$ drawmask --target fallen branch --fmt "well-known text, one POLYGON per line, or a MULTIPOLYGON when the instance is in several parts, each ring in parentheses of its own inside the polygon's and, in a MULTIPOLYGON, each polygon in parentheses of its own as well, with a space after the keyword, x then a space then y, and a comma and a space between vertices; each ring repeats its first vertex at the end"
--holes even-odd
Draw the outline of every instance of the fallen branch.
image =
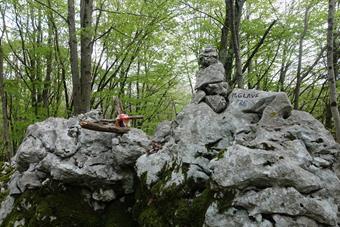
POLYGON ((122 134, 126 133, 131 129, 127 128, 125 128, 117 127, 112 125, 104 124, 106 123, 103 124, 99 122, 96 122, 84 120, 82 121, 80 121, 80 126, 83 128, 96 131, 108 132, 122 134))

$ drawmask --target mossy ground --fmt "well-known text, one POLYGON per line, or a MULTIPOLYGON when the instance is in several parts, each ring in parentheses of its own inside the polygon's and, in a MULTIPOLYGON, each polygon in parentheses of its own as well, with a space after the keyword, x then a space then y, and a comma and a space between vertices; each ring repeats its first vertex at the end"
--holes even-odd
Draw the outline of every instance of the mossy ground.
POLYGON ((87 227, 105 226, 109 227, 136 226, 128 211, 128 207, 134 203, 133 199, 126 199, 124 203, 117 200, 111 203, 102 211, 94 211, 84 199, 84 197, 81 192, 81 188, 73 186, 60 187, 60 185, 55 184, 36 190, 28 190, 15 199, 15 206, 12 212, 7 216, 2 225, 3 226, 13 226, 15 222, 20 220, 25 219, 25 226, 31 227, 48 226, 76 226, 87 227))
POLYGON ((149 189, 145 186, 145 176, 143 176, 136 192, 136 203, 134 209, 134 215, 141 226, 155 227, 178 226, 190 226, 194 227, 203 225, 205 214, 207 209, 214 199, 214 192, 210 189, 208 181, 200 184, 194 182, 190 179, 186 180, 184 184, 178 186, 174 185, 166 188, 164 186, 168 178, 167 176, 175 169, 173 168, 162 171, 162 175, 159 181, 149 189))

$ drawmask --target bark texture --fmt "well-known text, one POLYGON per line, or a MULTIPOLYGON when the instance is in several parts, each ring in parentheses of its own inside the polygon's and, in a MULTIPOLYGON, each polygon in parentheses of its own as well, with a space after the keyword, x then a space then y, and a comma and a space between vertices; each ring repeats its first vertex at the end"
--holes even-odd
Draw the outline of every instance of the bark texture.
POLYGON ((76 32, 75 21, 75 15, 74 0, 68 0, 68 20, 69 40, 70 54, 71 70, 72 78, 73 90, 72 94, 73 98, 74 114, 76 115, 80 113, 81 113, 81 89, 79 73, 78 57, 77 42, 76 32))
POLYGON ((91 81, 92 83, 91 66, 92 58, 91 58, 93 46, 92 41, 92 31, 91 33, 92 22, 93 0, 81 0, 80 16, 81 30, 81 77, 80 81, 81 87, 81 112, 84 113, 90 110, 91 92, 91 81))
POLYGON ((334 68, 333 54, 334 52, 334 44, 333 39, 334 25, 335 5, 336 1, 334 0, 329 0, 328 19, 327 40, 327 60, 328 74, 328 78, 330 97, 330 106, 336 130, 336 140, 339 144, 340 142, 340 116, 337 103, 336 82, 334 68))
POLYGON ((2 107, 2 115, 3 119, 2 120, 3 128, 2 132, 3 148, 3 155, 6 160, 10 160, 10 159, 13 155, 9 132, 9 126, 7 104, 7 99, 4 87, 4 78, 3 61, 4 57, 3 56, 3 52, 1 40, 0 38, 0 92, 2 107))

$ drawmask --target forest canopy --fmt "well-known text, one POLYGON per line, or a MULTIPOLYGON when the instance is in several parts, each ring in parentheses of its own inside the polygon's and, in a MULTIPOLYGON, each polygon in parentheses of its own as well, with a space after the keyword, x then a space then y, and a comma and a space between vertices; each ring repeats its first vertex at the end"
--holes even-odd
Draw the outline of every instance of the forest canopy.
POLYGON ((339 4, 332 0, 188 0, 78 0, 0 0, 0 93, 1 97, 0 146, 1 159, 7 159, 12 156, 23 138, 27 126, 50 117, 67 117, 100 107, 106 118, 114 118, 117 113, 115 109, 115 99, 120 98, 124 111, 132 115, 144 115, 144 120, 135 122, 133 126, 140 128, 151 134, 161 121, 174 119, 177 113, 189 102, 194 91, 195 73, 198 69, 197 59, 202 49, 207 46, 217 47, 220 59, 226 71, 225 76, 230 86, 248 89, 257 89, 267 91, 282 91, 287 93, 295 109, 309 112, 324 124, 335 135, 336 128, 332 116, 337 97, 335 93, 340 91, 338 67, 340 52, 339 4), (333 93, 329 67, 332 62, 334 89, 333 93), (333 11, 333 20, 329 19, 333 11))

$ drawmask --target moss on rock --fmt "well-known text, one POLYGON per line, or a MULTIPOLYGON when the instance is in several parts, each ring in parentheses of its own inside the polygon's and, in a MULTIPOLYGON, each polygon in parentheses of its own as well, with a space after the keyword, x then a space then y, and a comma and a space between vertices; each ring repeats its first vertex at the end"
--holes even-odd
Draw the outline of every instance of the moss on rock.
POLYGON ((1 226, 13 226, 15 222, 24 219, 25 221, 25 226, 31 227, 48 226, 80 226, 85 227, 108 226, 112 227, 119 226, 135 226, 127 207, 131 207, 134 202, 133 199, 126 199, 123 203, 118 200, 109 203, 103 211, 94 211, 85 200, 81 192, 83 188, 74 186, 63 186, 56 184, 54 184, 37 190, 28 190, 16 198, 14 209, 6 218, 1 226))
POLYGON ((173 185, 165 187, 167 180, 172 171, 176 171, 177 168, 172 167, 168 169, 164 169, 160 175, 160 179, 153 185, 149 189, 145 183, 145 176, 141 178, 136 193, 136 203, 134 207, 134 214, 136 218, 141 226, 159 227, 176 226, 202 226, 204 221, 205 214, 207 209, 214 199, 213 194, 215 194, 211 190, 208 182, 200 183, 195 182, 191 179, 187 179, 182 185, 173 185))

